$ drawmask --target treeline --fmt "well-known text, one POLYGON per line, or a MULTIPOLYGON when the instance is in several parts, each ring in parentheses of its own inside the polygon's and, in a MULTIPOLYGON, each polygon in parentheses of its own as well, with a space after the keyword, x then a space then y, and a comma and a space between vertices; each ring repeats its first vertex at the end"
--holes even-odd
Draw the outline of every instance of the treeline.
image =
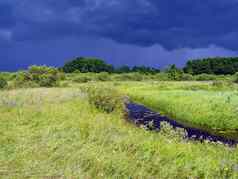
POLYGON ((116 73, 126 73, 137 72, 147 74, 155 74, 160 72, 160 70, 155 68, 143 66, 137 66, 131 67, 127 66, 123 66, 116 68, 111 65, 104 62, 103 60, 94 58, 90 58, 78 57, 80 58, 73 59, 73 60, 66 63, 65 64, 62 68, 62 70, 66 73, 70 73, 77 72, 86 73, 90 72, 97 73, 103 72, 116 73))
MULTIPOLYGON (((66 63, 65 64, 61 69, 66 73, 70 73, 77 72, 86 73, 90 72, 97 73, 103 72, 114 73, 130 73, 137 72, 145 74, 156 74, 160 72, 160 69, 151 67, 141 66, 136 66, 132 67, 126 66, 117 67, 117 68, 111 65, 104 62, 103 60, 95 58, 88 58, 80 57, 66 63)), ((238 57, 233 57, 227 58, 223 57, 217 57, 213 58, 208 58, 193 60, 189 60, 183 69, 179 69, 175 66, 173 65, 169 66, 166 70, 170 70, 171 66, 173 71, 176 68, 179 73, 188 73, 193 75, 206 74, 222 75, 235 74, 238 70, 238 57)))
POLYGON ((0 89, 23 87, 48 87, 59 86, 61 85, 60 81, 67 80, 77 82, 102 81, 139 81, 146 80, 169 81, 205 81, 224 80, 233 81, 238 83, 238 57, 228 58, 209 58, 191 61, 188 61, 186 65, 183 69, 177 68, 176 65, 171 65, 166 69, 161 72, 159 69, 145 66, 137 66, 131 67, 127 66, 123 66, 116 68, 111 65, 106 63, 102 60, 94 58, 88 58, 80 57, 68 62, 62 67, 58 68, 43 66, 31 66, 26 70, 13 73, 7 72, 0 72, 0 89))
POLYGON ((195 60, 189 60, 186 65, 184 69, 184 72, 189 73, 193 75, 204 74, 212 74, 219 75, 236 74, 234 73, 238 72, 238 57, 231 57, 227 58, 223 57, 216 57, 214 58, 207 58, 195 60))

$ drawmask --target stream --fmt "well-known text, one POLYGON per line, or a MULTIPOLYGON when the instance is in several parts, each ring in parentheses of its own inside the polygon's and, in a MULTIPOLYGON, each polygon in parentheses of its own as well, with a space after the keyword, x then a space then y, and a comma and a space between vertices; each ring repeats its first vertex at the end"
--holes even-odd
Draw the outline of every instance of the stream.
POLYGON ((139 126, 144 126, 149 129, 158 131, 160 128, 160 123, 164 121, 168 123, 174 128, 181 128, 187 131, 187 138, 193 140, 197 140, 201 142, 203 142, 206 140, 213 142, 218 142, 229 145, 229 146, 233 146, 238 143, 238 141, 221 136, 218 136, 210 133, 204 130, 203 130, 196 128, 192 128, 184 125, 180 123, 173 119, 171 119, 165 116, 163 116, 158 113, 153 111, 142 105, 130 102, 126 104, 126 105, 128 112, 128 116, 130 121, 139 126), (153 127, 151 129, 151 123, 153 127))

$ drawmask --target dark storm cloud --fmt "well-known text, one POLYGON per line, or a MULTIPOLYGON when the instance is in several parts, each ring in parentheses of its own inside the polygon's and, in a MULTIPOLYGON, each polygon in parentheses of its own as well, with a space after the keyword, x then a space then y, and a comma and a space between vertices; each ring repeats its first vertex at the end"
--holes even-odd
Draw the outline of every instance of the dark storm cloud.
POLYGON ((40 64, 61 65, 65 59, 75 56, 97 56, 108 59, 109 62, 119 65, 127 63, 131 65, 136 64, 141 64, 157 66, 164 66, 169 63, 184 64, 185 60, 189 58, 202 56, 212 56, 219 55, 232 56, 237 54, 238 24, 238 0, 138 0, 0 0, 0 69, 15 69, 33 64, 40 64))
POLYGON ((85 34, 109 38, 118 42, 148 46, 155 44, 160 44, 166 48, 171 49, 186 47, 205 47, 211 44, 215 44, 226 48, 237 49, 236 43, 238 36, 238 19, 238 2, 235 0, 209 0, 205 1, 197 0, 165 0, 114 0, 110 1, 106 0, 33 0, 4 0, 0 5, 0 28, 9 29, 13 32, 13 38, 17 40, 29 40, 54 38, 57 36, 69 36, 74 35, 76 36, 85 34), (11 27, 15 24, 14 28, 11 27))
POLYGON ((15 21, 16 23, 15 18, 13 12, 13 8, 9 3, 5 2, 0 2, 0 28, 9 28, 15 25, 15 21))

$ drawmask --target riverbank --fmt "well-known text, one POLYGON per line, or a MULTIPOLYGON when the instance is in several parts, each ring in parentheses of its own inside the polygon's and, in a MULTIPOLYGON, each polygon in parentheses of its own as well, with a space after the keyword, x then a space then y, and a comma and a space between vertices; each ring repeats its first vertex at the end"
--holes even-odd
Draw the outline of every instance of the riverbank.
POLYGON ((132 101, 137 103, 142 104, 151 109, 161 114, 173 119, 182 124, 188 126, 192 128, 198 128, 209 132, 216 135, 231 138, 237 141, 238 137, 238 96, 236 90, 228 89, 219 89, 214 87, 213 84, 205 83, 172 83, 174 82, 166 83, 151 83, 146 83, 122 84, 120 87, 124 93, 128 95, 132 101))
POLYGON ((217 142, 222 143, 226 145, 232 146, 236 146, 238 144, 238 140, 233 139, 226 136, 212 134, 212 133, 203 129, 202 129, 191 127, 185 124, 180 123, 173 119, 171 119, 165 116, 160 115, 160 114, 149 109, 142 105, 141 105, 134 103, 130 102, 126 104, 127 107, 129 120, 136 124, 137 126, 147 128, 145 129, 151 130, 160 131, 162 122, 165 122, 169 124, 176 132, 176 129, 181 130, 184 132, 181 137, 184 139, 197 140, 201 141, 202 142, 217 142))

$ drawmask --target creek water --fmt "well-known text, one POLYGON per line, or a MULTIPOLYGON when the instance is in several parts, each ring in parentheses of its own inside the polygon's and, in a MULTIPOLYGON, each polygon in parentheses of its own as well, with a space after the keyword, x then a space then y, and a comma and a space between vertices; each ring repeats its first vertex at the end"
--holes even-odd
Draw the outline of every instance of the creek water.
POLYGON ((128 112, 128 114, 129 120, 139 126, 144 125, 147 129, 159 131, 160 127, 160 123, 164 121, 165 122, 169 123, 173 128, 181 128, 187 131, 187 138, 193 140, 198 140, 202 142, 206 140, 213 142, 218 142, 229 145, 229 146, 233 146, 238 143, 236 140, 225 137, 212 134, 211 133, 201 129, 197 128, 193 128, 186 126, 183 124, 173 119, 167 118, 169 117, 164 116, 157 112, 155 112, 146 107, 142 105, 130 102, 126 104, 126 105, 128 112))

